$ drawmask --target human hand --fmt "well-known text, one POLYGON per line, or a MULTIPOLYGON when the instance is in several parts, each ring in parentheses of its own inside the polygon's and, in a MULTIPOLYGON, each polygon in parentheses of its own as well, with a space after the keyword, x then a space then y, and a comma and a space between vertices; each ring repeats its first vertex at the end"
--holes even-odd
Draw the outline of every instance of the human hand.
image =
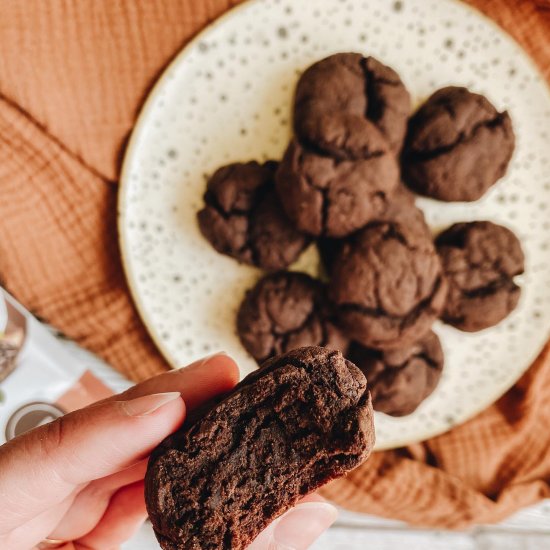
MULTIPOLYGON (((111 550, 117 548, 134 534, 146 518, 143 479, 149 454, 154 447, 182 424, 186 413, 204 402, 231 389, 238 381, 238 367, 230 357, 220 354, 197 362, 185 368, 160 375, 135 386, 123 393, 69 414, 53 422, 30 431, 0 447, 0 548, 8 550, 26 550, 37 547, 44 538, 70 541, 58 546, 60 550, 111 550)), ((251 545, 250 550, 304 550, 336 519, 336 509, 315 495, 310 495, 303 502, 274 522, 251 545)))

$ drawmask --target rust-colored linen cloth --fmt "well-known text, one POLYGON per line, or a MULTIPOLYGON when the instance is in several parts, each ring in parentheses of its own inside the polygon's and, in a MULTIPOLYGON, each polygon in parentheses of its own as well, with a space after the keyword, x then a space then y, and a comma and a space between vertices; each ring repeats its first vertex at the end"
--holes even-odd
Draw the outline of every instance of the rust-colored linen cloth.
MULTIPOLYGON (((153 82, 174 54, 199 30, 238 1, 224 0, 82 0, 74 3, 61 0, 0 0, 0 282, 31 310, 101 356, 132 379, 139 380, 162 371, 167 367, 151 342, 133 306, 124 279, 117 246, 116 197, 120 157, 143 100, 153 82)), ((521 381, 502 399, 472 420, 431 441, 390 452, 377 453, 361 468, 324 489, 324 494, 342 505, 360 511, 406 520, 417 525, 458 528, 477 523, 497 521, 519 508, 550 494, 550 350, 548 346, 521 381)), ((535 59, 544 75, 550 78, 550 12, 533 0, 472 0, 476 5, 509 31, 535 59)))

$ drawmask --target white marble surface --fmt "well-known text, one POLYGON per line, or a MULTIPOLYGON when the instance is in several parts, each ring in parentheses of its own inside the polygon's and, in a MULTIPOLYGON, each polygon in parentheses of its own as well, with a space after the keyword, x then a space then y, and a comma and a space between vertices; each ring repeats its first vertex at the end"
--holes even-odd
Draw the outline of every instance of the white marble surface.
MULTIPOLYGON (((370 550, 394 550, 406 547, 409 550, 542 550, 550 548, 550 499, 535 506, 523 510, 499 525, 479 526, 465 532, 451 532, 411 528, 400 522, 352 513, 342 510, 339 518, 335 525, 312 546, 312 550, 362 550, 366 548, 370 550)), ((71 342, 63 341, 63 345, 80 361, 109 381, 109 372, 103 362, 71 342)), ((123 550, 156 550, 158 546, 152 532, 150 524, 147 523, 134 537, 123 546, 123 550)), ((111 383, 115 385, 119 383, 116 377, 111 377, 111 383)))

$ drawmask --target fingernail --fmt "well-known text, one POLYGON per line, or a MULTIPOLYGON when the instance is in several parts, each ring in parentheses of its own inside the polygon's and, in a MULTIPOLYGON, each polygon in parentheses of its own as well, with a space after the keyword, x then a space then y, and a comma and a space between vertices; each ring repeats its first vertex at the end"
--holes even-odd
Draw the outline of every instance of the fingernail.
POLYGON ((228 356, 227 352, 221 351, 213 353, 202 358, 196 361, 189 365, 180 368, 179 371, 185 370, 189 368, 198 368, 203 366, 209 362, 213 359, 217 357, 224 356, 228 356))
POLYGON ((277 523, 274 530, 273 537, 275 544, 275 548, 282 548, 290 550, 305 550, 325 531, 332 525, 336 519, 338 514, 337 509, 329 503, 321 502, 305 502, 298 505, 284 514, 277 523))
POLYGON ((181 398, 181 394, 178 392, 167 392, 165 393, 151 394, 127 401, 123 401, 122 404, 123 408, 128 415, 136 417, 150 415, 166 404, 179 398, 181 398))

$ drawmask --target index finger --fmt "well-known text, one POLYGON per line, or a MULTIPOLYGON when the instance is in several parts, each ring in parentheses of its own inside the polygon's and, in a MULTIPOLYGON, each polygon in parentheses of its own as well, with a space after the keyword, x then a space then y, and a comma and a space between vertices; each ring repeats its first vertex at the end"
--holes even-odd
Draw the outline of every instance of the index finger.
POLYGON ((121 394, 108 398, 108 400, 127 400, 151 394, 177 391, 180 392, 188 410, 192 410, 207 401, 232 389, 237 383, 239 379, 239 370, 235 361, 225 353, 218 353, 199 360, 185 367, 153 377, 130 388, 121 394))
POLYGON ((167 436, 179 428, 184 417, 186 408, 180 396, 193 407, 230 389, 237 382, 238 372, 236 364, 228 356, 216 356, 197 362, 188 368, 158 376, 135 386, 126 392, 67 415, 55 421, 25 433, 0 447, 0 493, 4 499, 5 509, 0 519, 0 532, 12 529, 65 499, 76 487, 124 469, 142 459, 167 436), (127 408, 141 399, 141 409, 133 411, 127 408))

